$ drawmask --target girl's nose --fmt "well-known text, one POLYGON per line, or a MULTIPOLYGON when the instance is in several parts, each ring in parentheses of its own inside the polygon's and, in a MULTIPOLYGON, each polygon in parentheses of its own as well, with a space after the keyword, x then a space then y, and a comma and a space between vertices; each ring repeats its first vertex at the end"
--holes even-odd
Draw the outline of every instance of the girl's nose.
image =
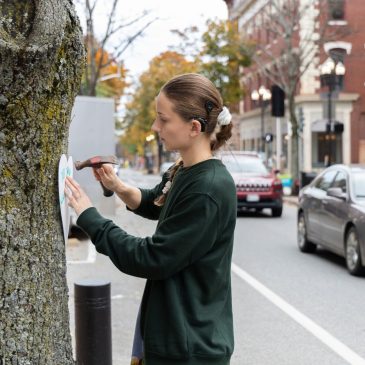
POLYGON ((157 120, 155 120, 152 125, 151 129, 153 130, 151 131, 159 132, 160 130, 160 128, 159 128, 157 120))

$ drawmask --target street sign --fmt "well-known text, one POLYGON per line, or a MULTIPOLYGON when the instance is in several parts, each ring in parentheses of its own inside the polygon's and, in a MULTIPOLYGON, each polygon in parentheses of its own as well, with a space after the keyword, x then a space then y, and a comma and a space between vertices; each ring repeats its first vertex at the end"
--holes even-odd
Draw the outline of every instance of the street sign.
POLYGON ((266 143, 271 143, 273 140, 273 134, 269 133, 266 133, 264 139, 266 143))

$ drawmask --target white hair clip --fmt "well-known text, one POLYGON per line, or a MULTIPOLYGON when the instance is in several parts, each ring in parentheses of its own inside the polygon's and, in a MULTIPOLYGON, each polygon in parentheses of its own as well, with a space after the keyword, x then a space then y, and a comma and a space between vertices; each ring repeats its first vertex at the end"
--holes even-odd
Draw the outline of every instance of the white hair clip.
POLYGON ((162 190, 163 194, 167 194, 171 187, 172 183, 171 181, 167 181, 163 189, 162 190))
POLYGON ((227 107, 225 106, 223 106, 223 108, 219 115, 218 114, 217 120, 219 125, 222 126, 228 125, 231 121, 232 120, 232 116, 227 107))

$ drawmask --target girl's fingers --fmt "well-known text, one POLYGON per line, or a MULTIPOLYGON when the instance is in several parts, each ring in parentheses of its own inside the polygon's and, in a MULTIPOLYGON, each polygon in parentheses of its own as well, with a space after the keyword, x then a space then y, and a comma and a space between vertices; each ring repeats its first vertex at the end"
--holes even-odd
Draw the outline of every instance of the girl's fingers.
MULTIPOLYGON (((68 178, 66 178, 65 183, 68 189, 71 189, 69 190, 73 193, 77 191, 76 187, 74 186, 68 178)), ((65 191, 66 193, 66 188, 65 191)))
POLYGON ((93 172, 94 176, 98 182, 99 180, 100 182, 100 178, 101 179, 99 174, 96 168, 93 168, 93 172))
MULTIPOLYGON (((70 177, 67 177, 65 181, 67 188, 70 189, 70 190, 72 194, 76 194, 81 195, 83 192, 79 184, 74 180, 70 177)), ((65 190, 66 192, 66 189, 65 190)))
POLYGON ((64 193, 68 199, 69 198, 72 196, 72 195, 67 188, 66 190, 65 188, 64 193))
POLYGON ((72 184, 76 189, 80 188, 80 186, 71 176, 67 176, 66 179, 66 181, 70 182, 70 184, 72 184))
POLYGON ((71 192, 69 191, 71 190, 65 189, 65 194, 66 196, 68 201, 67 202, 68 206, 72 207, 73 209, 74 205, 74 202, 75 200, 71 192))
POLYGON ((113 172, 114 170, 111 164, 105 164, 104 166, 103 164, 104 172, 107 174, 109 174, 113 172))
POLYGON ((105 176, 105 172, 103 168, 104 167, 100 167, 97 171, 100 176, 105 176))

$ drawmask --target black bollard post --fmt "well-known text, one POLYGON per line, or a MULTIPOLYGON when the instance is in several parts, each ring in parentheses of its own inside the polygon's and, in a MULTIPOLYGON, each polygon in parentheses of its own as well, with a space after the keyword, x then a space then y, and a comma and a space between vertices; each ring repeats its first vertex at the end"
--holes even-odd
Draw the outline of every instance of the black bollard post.
POLYGON ((98 280, 84 280, 74 284, 75 294, 75 298, 76 356, 76 361, 77 365, 112 365, 111 317, 110 282, 98 280))

